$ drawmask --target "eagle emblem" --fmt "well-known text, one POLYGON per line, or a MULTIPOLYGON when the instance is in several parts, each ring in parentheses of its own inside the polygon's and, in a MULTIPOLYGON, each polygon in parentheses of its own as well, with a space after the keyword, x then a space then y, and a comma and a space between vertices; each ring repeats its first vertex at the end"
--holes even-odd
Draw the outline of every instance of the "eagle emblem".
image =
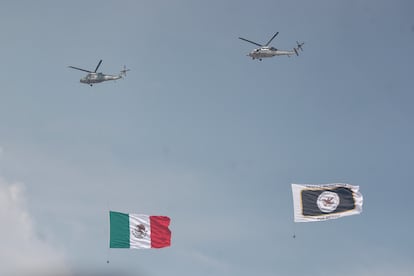
POLYGON ((141 239, 145 238, 148 232, 146 229, 144 224, 138 224, 132 231, 132 233, 136 238, 141 239))
POLYGON ((321 193, 317 199, 317 205, 320 210, 325 213, 330 213, 336 210, 340 202, 340 198, 339 198, 338 194, 330 191, 326 191, 322 193, 321 193))

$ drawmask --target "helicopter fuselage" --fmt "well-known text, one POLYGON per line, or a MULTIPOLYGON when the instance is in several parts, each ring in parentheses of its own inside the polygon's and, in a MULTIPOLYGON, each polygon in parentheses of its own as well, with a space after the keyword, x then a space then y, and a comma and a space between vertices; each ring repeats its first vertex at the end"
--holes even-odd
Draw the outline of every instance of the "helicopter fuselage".
POLYGON ((267 58, 275 56, 286 55, 288 56, 296 54, 295 53, 295 51, 289 51, 279 50, 273 47, 260 47, 262 48, 257 48, 248 54, 252 59, 257 59, 261 60, 263 58, 267 58))
POLYGON ((105 81, 121 79, 123 77, 120 75, 108 75, 101 73, 90 73, 85 76, 85 77, 80 79, 80 82, 83 83, 91 85, 91 84, 104 82, 105 81))

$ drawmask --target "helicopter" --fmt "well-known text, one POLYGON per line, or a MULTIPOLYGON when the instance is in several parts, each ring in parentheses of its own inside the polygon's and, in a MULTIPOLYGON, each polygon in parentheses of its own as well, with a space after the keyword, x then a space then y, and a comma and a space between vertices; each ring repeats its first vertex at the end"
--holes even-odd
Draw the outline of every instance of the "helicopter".
POLYGON ((91 71, 76 67, 72 66, 67 66, 70 68, 86 72, 88 73, 85 77, 81 78, 80 81, 82 83, 88 84, 91 86, 96 83, 105 82, 103 81, 117 80, 122 78, 126 76, 126 72, 131 70, 130 69, 126 69, 125 65, 118 75, 110 75, 104 74, 100 72, 97 73, 97 71, 100 66, 102 62, 102 60, 101 59, 93 72, 91 71))
POLYGON ((257 59, 262 62, 262 58, 267 58, 277 56, 286 55, 289 57, 294 54, 299 55, 298 50, 304 51, 303 50, 302 46, 304 45, 304 42, 300 43, 296 41, 297 45, 296 49, 295 46, 291 51, 283 50, 279 50, 269 45, 274 38, 280 33, 276 32, 270 40, 264 45, 257 43, 241 37, 238 38, 242 40, 253 44, 259 46, 259 48, 257 48, 250 52, 247 56, 249 56, 253 59, 257 59))

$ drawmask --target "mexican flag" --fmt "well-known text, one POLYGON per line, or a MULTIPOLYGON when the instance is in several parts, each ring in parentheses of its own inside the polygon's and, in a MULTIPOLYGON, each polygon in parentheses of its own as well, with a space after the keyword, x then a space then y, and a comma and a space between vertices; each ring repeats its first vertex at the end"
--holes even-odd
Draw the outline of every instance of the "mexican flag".
POLYGON ((170 246, 171 242, 171 232, 168 227, 170 223, 170 218, 166 216, 154 216, 138 214, 128 214, 110 211, 110 248, 132 248, 136 249, 159 248, 170 246))

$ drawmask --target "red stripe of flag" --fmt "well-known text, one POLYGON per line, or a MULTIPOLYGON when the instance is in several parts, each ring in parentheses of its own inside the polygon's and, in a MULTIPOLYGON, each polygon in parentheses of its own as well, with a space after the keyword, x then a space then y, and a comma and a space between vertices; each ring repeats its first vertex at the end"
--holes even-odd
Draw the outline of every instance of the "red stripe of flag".
POLYGON ((151 238, 151 247, 154 248, 160 248, 170 246, 171 242, 171 232, 169 228, 168 227, 170 223, 170 218, 166 216, 150 216, 151 238))

